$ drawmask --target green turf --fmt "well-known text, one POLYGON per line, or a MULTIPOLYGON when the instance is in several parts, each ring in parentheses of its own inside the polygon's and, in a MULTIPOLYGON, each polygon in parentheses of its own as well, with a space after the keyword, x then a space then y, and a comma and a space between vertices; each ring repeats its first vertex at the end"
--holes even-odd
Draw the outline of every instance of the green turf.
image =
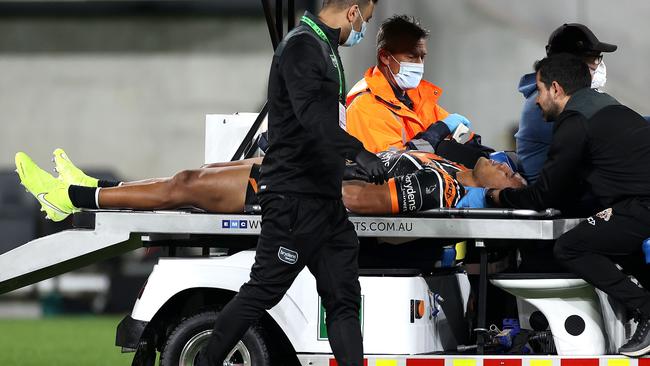
POLYGON ((87 317, 58 317, 30 320, 6 320, 0 319, 0 365, 5 366, 104 366, 130 365, 134 354, 130 353, 122 354, 119 347, 115 346, 115 330, 122 317, 108 317, 91 316, 87 317))

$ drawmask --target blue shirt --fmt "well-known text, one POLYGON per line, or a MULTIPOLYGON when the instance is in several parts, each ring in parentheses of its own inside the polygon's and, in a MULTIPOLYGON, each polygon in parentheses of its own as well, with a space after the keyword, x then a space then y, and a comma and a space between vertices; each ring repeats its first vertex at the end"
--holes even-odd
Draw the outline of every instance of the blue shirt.
POLYGON ((541 110, 536 104, 536 100, 538 93, 536 83, 536 73, 532 73, 522 76, 518 89, 523 95, 525 99, 524 107, 521 114, 518 131, 515 135, 516 143, 516 151, 520 166, 520 173, 531 185, 537 179, 543 165, 547 158, 548 151, 552 140, 553 122, 546 122, 543 118, 541 110))

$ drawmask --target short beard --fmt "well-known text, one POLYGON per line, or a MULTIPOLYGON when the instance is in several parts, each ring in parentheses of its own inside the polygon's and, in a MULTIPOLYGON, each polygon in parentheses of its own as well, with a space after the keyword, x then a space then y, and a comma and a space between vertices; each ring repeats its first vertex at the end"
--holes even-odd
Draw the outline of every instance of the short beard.
POLYGON ((543 117, 545 121, 550 122, 552 122, 556 120, 560 113, 560 107, 557 103, 552 103, 550 107, 547 111, 542 110, 543 117))

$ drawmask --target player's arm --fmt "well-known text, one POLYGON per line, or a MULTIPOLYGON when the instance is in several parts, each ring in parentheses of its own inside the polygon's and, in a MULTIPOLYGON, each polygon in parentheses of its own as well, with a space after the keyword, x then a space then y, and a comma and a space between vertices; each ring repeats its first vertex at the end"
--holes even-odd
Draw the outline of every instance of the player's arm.
POLYGON ((360 214, 393 214, 408 213, 444 207, 454 207, 459 201, 461 194, 461 189, 457 181, 443 171, 432 168, 424 168, 411 173, 393 177, 389 179, 387 185, 377 186, 359 181, 352 181, 344 182, 343 191, 343 202, 350 211, 360 214), (440 187, 444 187, 444 191, 441 191, 440 187))
POLYGON ((343 183, 342 194, 343 202, 347 209, 356 214, 378 215, 385 214, 392 214, 392 209, 390 191, 389 186, 391 179, 388 184, 380 185, 375 185, 358 180, 354 181, 346 181, 343 183))

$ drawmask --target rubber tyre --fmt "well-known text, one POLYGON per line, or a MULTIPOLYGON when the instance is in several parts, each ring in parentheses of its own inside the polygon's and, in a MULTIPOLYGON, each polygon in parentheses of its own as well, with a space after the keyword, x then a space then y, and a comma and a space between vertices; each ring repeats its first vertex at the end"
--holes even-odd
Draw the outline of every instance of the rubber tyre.
MULTIPOLYGON (((216 311, 206 311, 184 319, 179 323, 166 339, 164 347, 160 357, 160 366, 191 366, 193 363, 180 364, 180 358, 183 350, 190 341, 194 337, 201 333, 212 329, 219 313, 216 311)), ((271 366, 270 356, 266 342, 262 335, 261 327, 257 326, 252 326, 244 335, 241 340, 244 346, 250 354, 251 366, 271 366)))

